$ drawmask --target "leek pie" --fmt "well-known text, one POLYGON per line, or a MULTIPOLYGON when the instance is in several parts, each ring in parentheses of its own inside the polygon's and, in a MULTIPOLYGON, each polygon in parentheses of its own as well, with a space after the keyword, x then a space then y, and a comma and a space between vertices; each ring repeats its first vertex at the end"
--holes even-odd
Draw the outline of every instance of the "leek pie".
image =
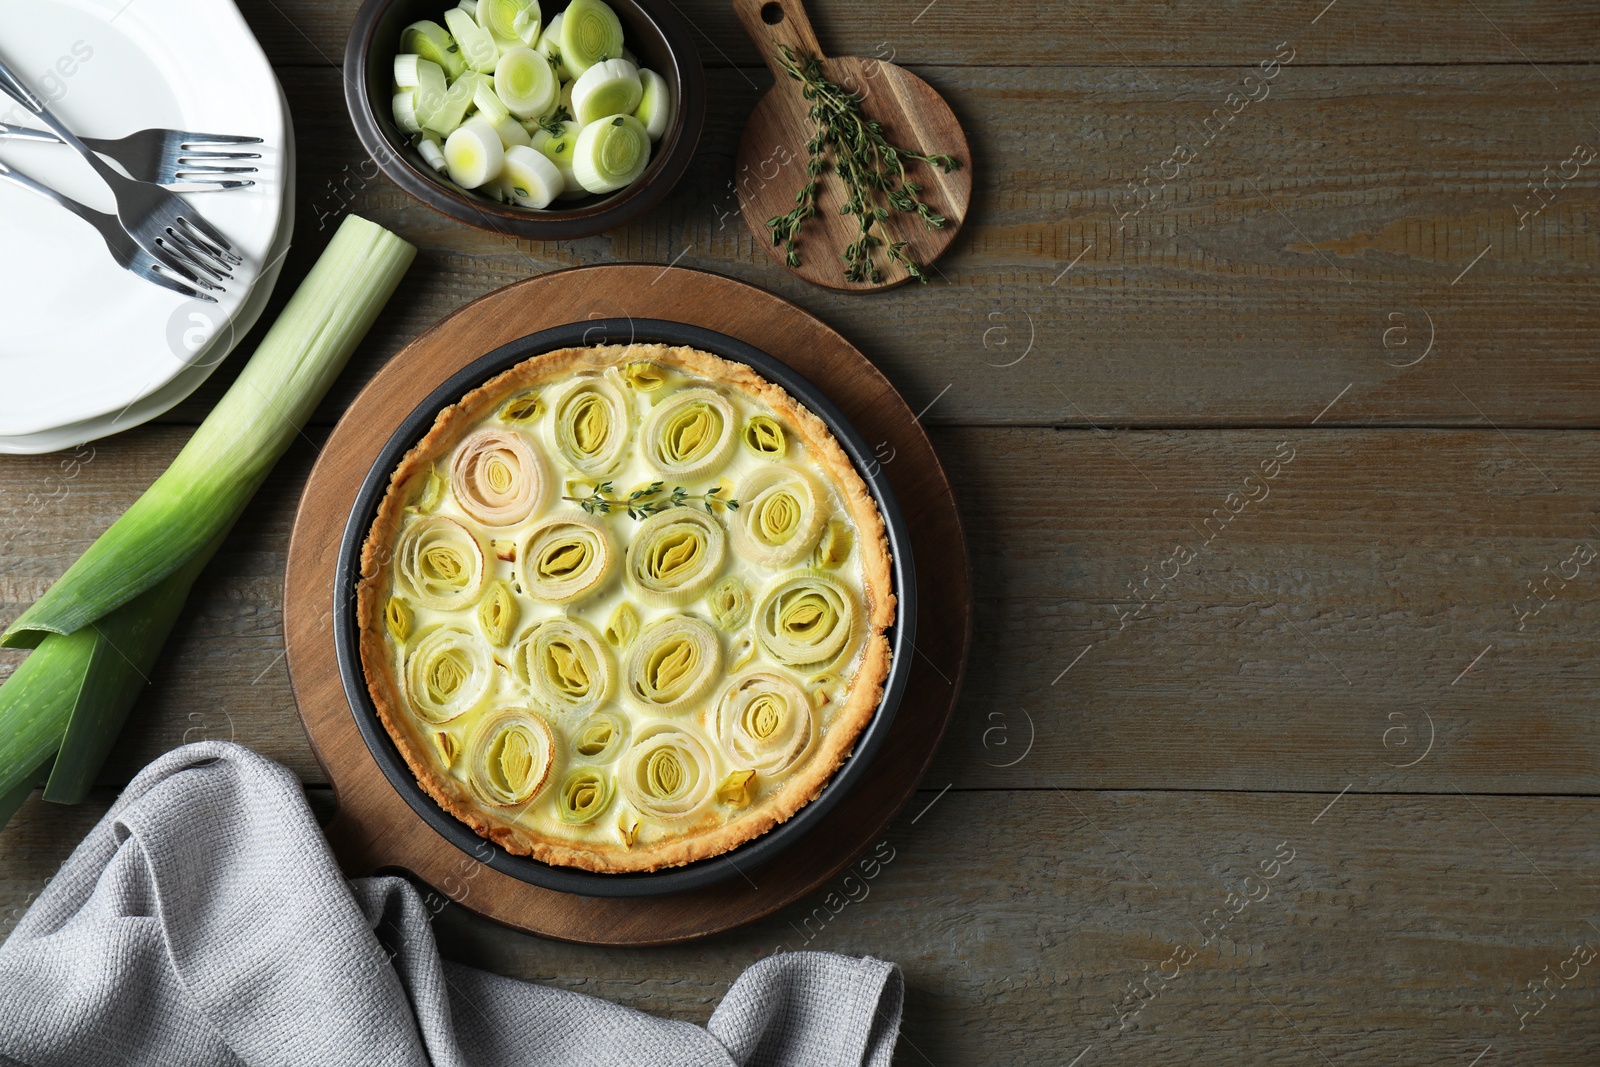
POLYGON ((450 813, 511 852, 598 872, 649 871, 715 856, 769 830, 813 799, 847 755, 879 704, 891 657, 885 633, 895 605, 884 523, 860 475, 821 420, 748 367, 692 348, 638 345, 566 348, 528 359, 446 408, 394 471, 364 545, 357 605, 362 663, 379 717, 423 788, 450 813))

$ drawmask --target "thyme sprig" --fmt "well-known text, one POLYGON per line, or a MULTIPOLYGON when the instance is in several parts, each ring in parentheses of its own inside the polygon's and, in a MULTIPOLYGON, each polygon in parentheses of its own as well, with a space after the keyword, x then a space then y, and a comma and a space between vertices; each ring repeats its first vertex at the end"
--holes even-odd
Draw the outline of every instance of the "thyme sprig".
POLYGON ((643 488, 632 491, 626 498, 616 498, 613 482, 607 481, 597 485, 588 497, 564 496, 562 499, 578 503, 585 512, 591 514, 610 514, 613 508, 624 508, 630 518, 641 520, 669 508, 690 506, 691 502, 700 502, 708 513, 715 513, 716 505, 735 511, 739 506, 738 499, 721 497, 722 487, 716 486, 700 494, 690 494, 684 486, 674 486, 665 497, 661 496, 664 486, 663 481, 656 481, 643 488))
POLYGON ((573 116, 565 104, 559 106, 553 114, 546 118, 539 121, 539 126, 553 137, 559 137, 564 129, 564 123, 571 120, 573 116))
POLYGON ((881 123, 862 114, 861 97, 827 78, 817 57, 797 55, 788 45, 780 45, 782 64, 789 76, 801 83, 803 98, 811 104, 808 115, 816 125, 816 133, 808 142, 807 181, 794 196, 794 206, 788 213, 766 220, 774 245, 784 247, 785 261, 791 268, 801 265, 797 244, 804 222, 815 215, 819 179, 831 167, 844 183, 847 198, 839 213, 854 216, 858 223, 857 238, 842 252, 846 281, 881 283, 884 274, 875 260, 874 249, 883 248, 890 263, 898 264, 911 277, 925 284, 930 280, 904 241, 888 241, 883 235, 890 208, 917 215, 928 229, 942 228, 947 220, 919 197, 924 186, 906 176, 906 160, 916 161, 949 172, 960 167, 960 162, 949 155, 919 153, 893 145, 883 135, 881 123))

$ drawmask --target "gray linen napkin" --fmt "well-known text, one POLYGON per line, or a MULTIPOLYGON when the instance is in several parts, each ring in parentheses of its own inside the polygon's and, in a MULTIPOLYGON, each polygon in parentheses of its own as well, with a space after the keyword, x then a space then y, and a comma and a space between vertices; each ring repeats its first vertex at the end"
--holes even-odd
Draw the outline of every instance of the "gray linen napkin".
POLYGON ((52 879, 0 949, 0 1063, 171 1065, 516 1065, 782 1067, 888 1067, 900 1021, 903 985, 894 964, 814 952, 785 953, 759 961, 737 979, 705 1028, 440 961, 423 903, 409 882, 391 877, 344 880, 291 772, 239 745, 206 741, 169 752, 143 771, 52 879))

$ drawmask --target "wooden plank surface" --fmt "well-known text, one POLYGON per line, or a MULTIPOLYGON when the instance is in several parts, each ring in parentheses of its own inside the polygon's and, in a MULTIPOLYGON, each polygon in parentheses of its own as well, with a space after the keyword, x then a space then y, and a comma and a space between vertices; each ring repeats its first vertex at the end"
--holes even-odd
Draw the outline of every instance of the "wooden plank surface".
MULTIPOLYGON (((1125 66, 1200 65, 1253 66, 1286 39, 1307 50, 1319 64, 1449 63, 1554 64, 1591 62, 1600 24, 1600 4, 1557 0, 1421 0, 1397 8, 1357 0, 1296 0, 1288 3, 1236 0, 1199 4, 1110 0, 1020 0, 998 11, 990 5, 952 0, 887 0, 879 4, 809 4, 822 47, 831 55, 896 56, 898 62, 949 65, 1035 67, 1061 65, 1125 66)), ((275 66, 340 65, 355 5, 304 0, 241 0, 240 6, 275 66)), ((725 0, 673 0, 672 4, 695 30, 697 47, 708 67, 761 65, 725 0)), ((1563 70, 1545 71, 1560 85, 1563 70)))
MULTIPOLYGON (((932 435, 961 502, 980 599, 972 667, 951 734, 930 779, 970 787, 1269 789, 1595 793, 1600 784, 1600 737, 1592 712, 1600 693, 1600 560, 1580 566, 1576 546, 1600 547, 1600 437, 1587 433, 1299 430, 1122 432, 940 427, 932 435), (1282 456, 1274 479, 1260 468, 1282 456), (1179 567, 1179 545, 1195 557, 1179 567)), ((302 735, 282 660, 281 577, 291 516, 314 452, 309 441, 290 452, 205 577, 106 773, 111 785, 185 738, 230 736, 288 764, 310 782, 324 781, 302 735)), ((0 502, 7 542, 0 611, 8 621, 47 586, 182 445, 185 428, 145 428, 99 448, 73 479, 60 480, 60 457, 6 460, 0 502)), ((21 657, 0 652, 0 671, 21 657)))
MULTIPOLYGON (((1593 920, 1593 799, 1440 795, 1374 797, 1330 794, 1043 791, 921 793, 876 849, 877 865, 857 866, 815 897, 752 927, 672 950, 599 949, 539 941, 444 907, 434 929, 448 958, 703 1024, 740 970, 777 949, 813 948, 896 960, 908 975, 907 1011, 897 1064, 1067 1063, 1092 1045, 1078 1067, 1106 1064, 1466 1064, 1489 1047, 1484 1063, 1590 1064, 1600 1055, 1600 985, 1588 967, 1566 964, 1577 945, 1600 946, 1593 920), (1526 986, 1546 969, 1580 976, 1554 992, 1536 1016, 1526 986), (1177 968, 1175 954, 1185 949, 1193 961, 1177 968)), ((99 796, 80 808, 42 812, 36 799, 0 837, 0 925, 8 927, 110 800, 99 796)))
MULTIPOLYGON (((422 251, 399 296, 205 576, 90 805, 65 810, 32 799, 0 837, 1 933, 140 765, 187 740, 230 737, 293 767, 325 812, 330 800, 295 715, 282 658, 281 585, 288 526, 316 447, 359 387, 412 336, 469 299, 553 267, 628 260, 716 269, 799 302, 861 346, 923 415, 962 505, 980 602, 969 683, 925 790, 887 835, 895 861, 747 929, 672 950, 579 949, 514 935, 450 906, 435 925, 447 956, 701 1023, 742 967, 781 945, 873 954, 901 962, 910 980, 901 1063, 1596 1063, 1599 1005, 1591 963, 1535 1015, 1520 993, 1600 938, 1595 911, 1600 608, 1584 546, 1600 547, 1600 318, 1594 300, 1600 161, 1600 78, 1592 65, 1600 4, 1516 0, 1178 4, 1097 0, 810 6, 826 52, 892 58, 938 88, 965 125, 979 179, 971 212, 934 285, 863 298, 817 290, 784 273, 744 229, 731 185, 742 122, 771 80, 722 0, 678 0, 711 70, 707 130, 690 175, 658 212, 610 235, 554 244, 516 243, 454 225, 407 199, 366 162, 345 115, 337 68, 354 4, 245 0, 243 6, 288 91, 300 148, 299 223, 284 278, 300 278, 342 213, 355 210, 413 239, 422 251), (1296 859, 1211 940, 1226 900, 1283 842, 1296 859), (1181 946, 1195 958, 1161 980, 1181 946)), ((157 475, 236 373, 235 364, 160 422, 71 456, 0 458, 0 620, 12 619, 157 475)))
MULTIPOLYGON (((730 185, 740 129, 759 92, 740 70, 711 71, 707 131, 688 178, 660 209, 638 223, 601 237, 553 243, 519 242, 457 225, 410 199, 373 170, 348 126, 334 71, 299 70, 287 85, 302 149, 296 248, 286 266, 291 277, 304 270, 343 212, 359 211, 420 245, 419 265, 316 419, 330 424, 376 367, 411 337, 464 302, 541 270, 610 261, 672 262, 727 273, 800 302, 863 348, 890 376, 930 423, 1153 426, 1274 425, 1304 422, 1342 393, 1326 425, 1600 426, 1600 383, 1591 358, 1600 347, 1600 311, 1585 280, 1600 255, 1600 161, 1561 168, 1578 142, 1599 151, 1600 73, 1574 67, 1558 95, 1525 66, 1313 68, 1281 70, 1268 96, 1220 127, 1210 117, 1236 83, 1235 73, 1175 68, 1138 76, 1110 69, 917 68, 965 119, 979 185, 972 213, 933 283, 865 298, 813 288, 774 263, 744 227, 730 185), (1158 177, 1179 143, 1200 154, 1170 183, 1158 177), (1563 170, 1577 174, 1565 189, 1554 178, 1542 213, 1528 183, 1563 170)), ((226 366, 169 420, 197 422, 237 371, 226 366)), ((748 73, 764 89, 770 75, 748 73)))

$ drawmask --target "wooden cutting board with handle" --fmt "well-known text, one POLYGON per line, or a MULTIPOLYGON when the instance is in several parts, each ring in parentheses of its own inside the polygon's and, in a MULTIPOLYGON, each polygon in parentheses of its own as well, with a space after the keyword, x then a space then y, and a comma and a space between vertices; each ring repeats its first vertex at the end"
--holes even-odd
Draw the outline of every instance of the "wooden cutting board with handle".
MULTIPOLYGON (((783 248, 774 246, 767 220, 788 213, 806 179, 809 142, 817 131, 800 84, 784 70, 779 46, 786 45, 800 56, 818 56, 827 78, 862 97, 862 113, 879 122, 889 143, 928 155, 947 154, 961 165, 949 173, 918 162, 907 164, 907 176, 924 187, 920 197, 947 220, 942 228, 930 229, 915 214, 891 209, 885 223, 887 240, 907 242, 910 256, 927 269, 954 239, 966 216, 972 189, 971 158, 965 135, 944 99, 922 79, 882 58, 824 57, 801 0, 733 0, 734 10, 777 80, 758 103, 744 129, 738 153, 735 181, 743 218, 757 241, 787 268, 783 248)), ((788 269, 815 284, 838 290, 867 291, 896 287, 911 278, 899 264, 889 263, 882 247, 875 250, 882 281, 847 282, 841 252, 858 237, 859 223, 854 216, 839 214, 845 198, 843 181, 829 168, 818 188, 816 215, 806 220, 796 243, 801 263, 788 269)))

